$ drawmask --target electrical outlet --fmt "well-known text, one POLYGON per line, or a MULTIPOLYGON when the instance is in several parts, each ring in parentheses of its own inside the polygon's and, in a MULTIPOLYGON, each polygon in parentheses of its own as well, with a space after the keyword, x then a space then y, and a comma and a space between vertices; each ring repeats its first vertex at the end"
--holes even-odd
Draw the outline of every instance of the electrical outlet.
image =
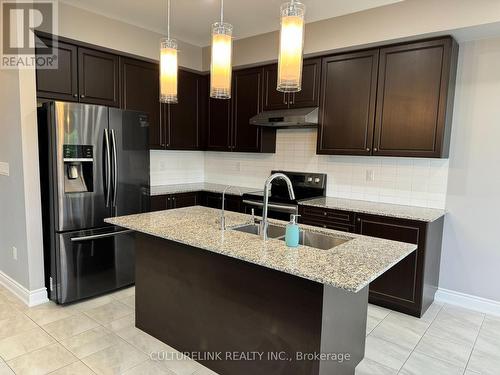
POLYGON ((374 171, 372 170, 366 170, 366 181, 369 182, 373 182, 375 180, 374 171))
POLYGON ((5 162, 0 162, 0 175, 2 175, 9 176, 10 172, 9 169, 9 163, 5 162))
POLYGON ((17 261, 18 259, 18 254, 17 249, 14 245, 12 248, 12 255, 13 259, 17 261))

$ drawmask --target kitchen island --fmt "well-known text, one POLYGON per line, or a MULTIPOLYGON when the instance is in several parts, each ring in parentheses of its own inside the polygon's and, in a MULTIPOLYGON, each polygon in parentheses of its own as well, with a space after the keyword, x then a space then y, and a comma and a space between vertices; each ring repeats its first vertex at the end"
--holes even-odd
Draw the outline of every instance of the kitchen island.
MULTIPOLYGON (((113 218, 105 221, 119 226, 137 231, 136 240, 136 326, 182 352, 189 352, 193 358, 222 375, 231 374, 354 374, 354 369, 364 356, 366 317, 368 298, 368 284, 415 250, 415 245, 379 239, 301 225, 304 230, 338 238, 342 244, 327 251, 306 246, 290 250, 280 238, 263 241, 260 236, 231 229, 251 222, 251 216, 232 212, 226 212, 227 231, 221 231, 219 222, 220 210, 196 206, 180 209, 113 218)), ((271 221, 279 226, 286 223, 271 221)))

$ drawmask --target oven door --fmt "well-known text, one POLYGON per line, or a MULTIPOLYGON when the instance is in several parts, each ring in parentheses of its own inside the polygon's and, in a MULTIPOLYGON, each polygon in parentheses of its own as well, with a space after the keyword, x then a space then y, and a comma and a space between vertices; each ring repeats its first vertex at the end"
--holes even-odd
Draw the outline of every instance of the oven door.
POLYGON ((133 231, 115 227, 107 227, 98 229, 69 232, 58 234, 57 259, 57 273, 56 288, 57 302, 63 304, 94 296, 133 284, 135 280, 135 236, 133 231))
MULTIPOLYGON (((276 219, 279 220, 290 221, 290 214, 298 214, 298 206, 296 205, 281 204, 273 203, 268 203, 268 218, 276 219)), ((243 206, 245 214, 251 214, 253 209, 256 216, 262 216, 262 211, 263 203, 259 201, 249 200, 243 200, 243 206)))

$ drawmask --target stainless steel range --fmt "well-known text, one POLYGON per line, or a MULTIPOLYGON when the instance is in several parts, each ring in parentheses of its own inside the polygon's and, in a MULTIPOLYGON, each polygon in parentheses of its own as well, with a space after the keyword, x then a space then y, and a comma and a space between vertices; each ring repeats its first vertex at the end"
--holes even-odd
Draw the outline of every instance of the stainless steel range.
MULTIPOLYGON (((275 170, 270 173, 282 173, 290 178, 295 194, 295 200, 290 200, 287 185, 283 180, 277 179, 272 182, 269 199, 268 212, 268 217, 283 220, 289 220, 291 214, 298 214, 298 201, 305 200, 325 196, 326 192, 326 184, 327 178, 326 174, 283 171, 275 170)), ((264 191, 258 191, 249 193, 243 195, 243 206, 246 213, 250 214, 253 208, 256 215, 262 216, 263 199, 264 191)))

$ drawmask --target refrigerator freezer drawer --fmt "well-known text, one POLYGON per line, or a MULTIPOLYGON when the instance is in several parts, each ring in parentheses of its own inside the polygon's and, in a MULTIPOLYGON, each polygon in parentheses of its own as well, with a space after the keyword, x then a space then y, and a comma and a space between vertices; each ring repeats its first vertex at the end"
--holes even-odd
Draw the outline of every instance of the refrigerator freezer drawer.
POLYGON ((105 293, 135 283, 135 245, 134 232, 114 227, 107 227, 98 229, 61 233, 57 235, 57 269, 56 286, 57 302, 63 304, 105 293))

